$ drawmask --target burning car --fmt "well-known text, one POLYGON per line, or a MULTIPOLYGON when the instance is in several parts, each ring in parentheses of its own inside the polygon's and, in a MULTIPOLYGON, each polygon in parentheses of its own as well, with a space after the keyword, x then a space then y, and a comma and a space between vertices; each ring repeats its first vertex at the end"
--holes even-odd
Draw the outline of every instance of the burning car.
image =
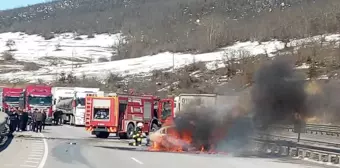
POLYGON ((167 126, 163 127, 156 131, 152 133, 151 132, 149 136, 151 143, 150 151, 164 151, 177 152, 192 151, 196 151, 197 149, 191 145, 192 140, 190 136, 182 135, 181 135, 176 131, 176 127, 173 125, 171 126, 167 126))

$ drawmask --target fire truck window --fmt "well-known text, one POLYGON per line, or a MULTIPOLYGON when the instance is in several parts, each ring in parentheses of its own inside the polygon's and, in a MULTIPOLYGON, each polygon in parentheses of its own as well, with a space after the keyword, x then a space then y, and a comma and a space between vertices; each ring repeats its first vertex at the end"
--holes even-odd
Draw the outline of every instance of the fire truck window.
POLYGON ((94 111, 94 119, 99 120, 109 120, 109 108, 96 108, 95 106, 94 111))
POLYGON ((171 116, 171 106, 170 102, 164 102, 163 104, 162 115, 163 116, 161 116, 163 120, 170 116, 171 116))
POLYGON ((77 107, 80 103, 81 106, 85 106, 85 98, 77 98, 76 101, 76 102, 77 107))
POLYGON ((144 102, 144 110, 143 108, 144 112, 144 119, 146 120, 150 120, 152 115, 152 106, 151 102, 144 102))
POLYGON ((127 107, 127 104, 120 103, 119 106, 119 113, 120 117, 122 114, 123 116, 125 112, 127 107))

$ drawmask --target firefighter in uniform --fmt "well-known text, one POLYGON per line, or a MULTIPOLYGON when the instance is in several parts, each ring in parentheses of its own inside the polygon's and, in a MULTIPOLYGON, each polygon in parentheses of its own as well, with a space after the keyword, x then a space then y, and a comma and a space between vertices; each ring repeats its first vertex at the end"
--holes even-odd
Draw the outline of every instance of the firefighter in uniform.
POLYGON ((132 137, 134 140, 134 142, 130 145, 135 146, 141 146, 143 135, 143 134, 142 130, 144 126, 143 123, 139 122, 138 124, 137 122, 137 126, 135 131, 132 137))

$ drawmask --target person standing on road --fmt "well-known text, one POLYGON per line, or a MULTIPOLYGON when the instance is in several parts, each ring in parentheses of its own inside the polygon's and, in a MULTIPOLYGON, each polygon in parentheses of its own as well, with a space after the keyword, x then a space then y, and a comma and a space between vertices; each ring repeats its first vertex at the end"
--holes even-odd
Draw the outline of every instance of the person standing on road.
POLYGON ((22 115, 23 119, 22 124, 22 128, 21 126, 22 131, 26 131, 27 130, 28 116, 29 118, 27 111, 26 110, 22 110, 22 115))
POLYGON ((44 109, 42 113, 43 114, 42 127, 43 131, 45 128, 45 124, 47 116, 46 112, 44 109))
POLYGON ((20 128, 22 128, 23 120, 23 116, 22 111, 19 110, 21 109, 16 109, 16 110, 18 114, 18 119, 17 130, 18 132, 21 131, 23 130, 20 128))
POLYGON ((58 113, 59 117, 59 122, 61 126, 63 123, 63 111, 59 111, 59 115, 58 113))
POLYGON ((36 114, 38 113, 37 109, 34 109, 33 113, 32 114, 32 131, 34 131, 35 133, 37 125, 36 122, 36 114))
POLYGON ((28 129, 26 130, 31 131, 33 130, 33 120, 32 113, 33 115, 32 111, 28 110, 27 115, 28 113, 28 119, 27 123, 28 129))
POLYGON ((37 131, 41 132, 42 131, 42 127, 44 116, 43 112, 39 111, 35 114, 35 132, 39 132, 37 131))
POLYGON ((12 109, 9 115, 10 123, 10 130, 12 134, 15 130, 16 130, 18 121, 18 117, 19 117, 17 113, 12 109))
POLYGON ((54 117, 55 125, 58 125, 60 120, 60 115, 61 117, 60 113, 61 115, 61 111, 57 110, 54 112, 54 117))

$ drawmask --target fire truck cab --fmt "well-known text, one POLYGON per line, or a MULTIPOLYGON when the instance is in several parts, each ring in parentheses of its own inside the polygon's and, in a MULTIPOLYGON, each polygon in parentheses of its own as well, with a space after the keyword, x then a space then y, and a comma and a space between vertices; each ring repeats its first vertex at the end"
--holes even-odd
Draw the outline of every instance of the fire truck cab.
POLYGON ((161 99, 155 96, 151 95, 143 95, 139 96, 135 95, 112 94, 106 97, 92 97, 90 96, 86 98, 86 110, 85 121, 86 129, 91 132, 95 135, 100 138, 107 138, 110 133, 115 133, 122 139, 128 139, 132 138, 133 133, 138 122, 142 122, 144 125, 143 131, 147 134, 154 131, 158 130, 165 121, 165 120, 173 118, 174 114, 174 103, 173 99, 161 99))

